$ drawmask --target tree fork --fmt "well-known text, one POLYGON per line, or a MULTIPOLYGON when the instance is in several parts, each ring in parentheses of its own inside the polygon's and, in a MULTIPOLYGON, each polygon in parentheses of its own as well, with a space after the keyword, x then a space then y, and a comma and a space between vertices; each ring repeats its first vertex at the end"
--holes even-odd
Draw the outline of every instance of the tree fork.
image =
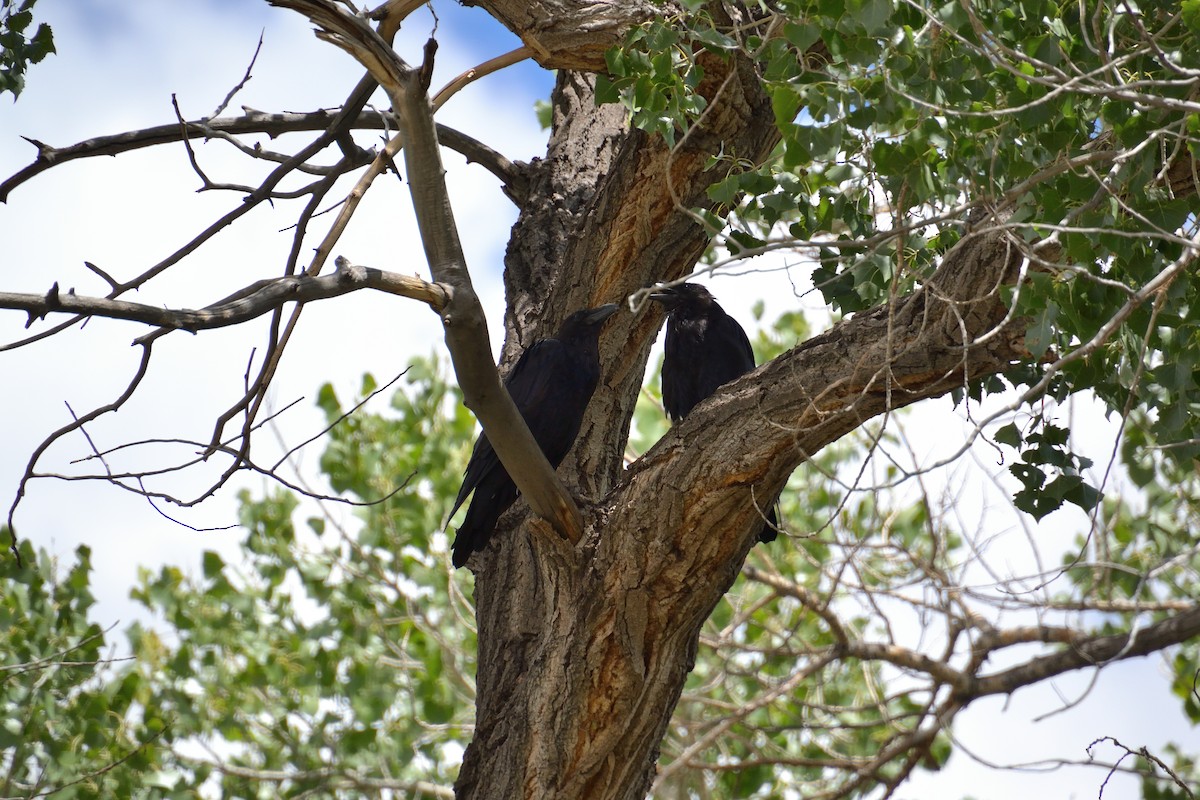
POLYGON ((794 467, 874 416, 962 387, 967 380, 1002 371, 1024 356, 1022 324, 1012 322, 981 344, 971 344, 1005 320, 1007 310, 996 289, 1016 278, 1020 257, 1000 232, 966 237, 921 290, 839 324, 744 377, 698 408, 630 468, 616 488, 595 507, 579 564, 564 548, 548 547, 521 529, 504 536, 499 555, 478 578, 476 599, 480 628, 477 728, 456 788, 460 797, 640 798, 648 791, 661 739, 695 657, 701 625, 735 578, 750 547, 758 512, 747 500, 752 484, 777 489, 794 467), (605 538, 604 531, 622 531, 621 539, 605 538))

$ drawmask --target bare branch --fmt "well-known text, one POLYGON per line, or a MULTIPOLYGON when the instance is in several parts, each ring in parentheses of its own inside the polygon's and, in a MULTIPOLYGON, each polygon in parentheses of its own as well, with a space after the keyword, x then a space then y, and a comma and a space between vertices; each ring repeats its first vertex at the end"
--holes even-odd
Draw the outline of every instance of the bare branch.
POLYGON ((1200 605, 1161 621, 1132 632, 1093 638, 1076 644, 1055 654, 1040 657, 1012 668, 973 681, 968 691, 970 697, 1010 693, 1017 689, 1069 671, 1145 655, 1193 638, 1200 635, 1200 605))
MULTIPOLYGON (((114 300, 123 293, 140 287, 178 262, 230 224, 270 197, 274 187, 292 171, 329 145, 342 137, 350 120, 356 117, 375 87, 374 80, 365 75, 355 87, 342 110, 334 116, 322 134, 286 162, 276 167, 244 201, 166 258, 134 278, 116 285, 109 279, 112 290, 106 299, 114 300)), ((249 437, 289 335, 302 308, 302 303, 292 311, 292 320, 281 340, 279 333, 280 308, 275 308, 264 365, 242 399, 218 421, 209 454, 221 439, 225 423, 240 411, 245 410, 241 435, 243 440, 238 452, 243 460, 249 452, 249 437)), ((20 561, 16 532, 12 525, 15 512, 25 493, 27 483, 34 475, 37 462, 55 441, 101 415, 120 408, 136 390, 148 370, 152 342, 173 328, 160 328, 138 340, 145 350, 137 373, 120 397, 112 403, 98 408, 50 434, 35 450, 27 464, 8 514, 12 538, 11 548, 20 561)), ((3 346, 0 350, 15 348, 54 334, 88 317, 78 315, 71 320, 33 337, 3 346)), ((223 485, 242 467, 243 461, 236 459, 203 497, 209 496, 223 485)), ((288 271, 293 272, 300 245, 294 240, 288 271)), ((323 190, 320 185, 315 191, 307 213, 311 214, 323 190)), ((55 286, 45 299, 51 304, 61 299, 55 286)), ((321 186, 327 187, 336 175, 331 175, 321 186)), ((303 219, 297 235, 303 237, 303 219)))
POLYGON ((469 84, 487 75, 517 63, 531 56, 533 52, 528 46, 522 46, 502 55, 487 61, 459 75, 440 90, 432 99, 432 104, 435 111, 439 109, 455 94, 469 84))
POLYGON ((811 590, 780 575, 772 574, 751 566, 743 568, 743 574, 748 579, 765 584, 781 595, 794 598, 818 615, 826 623, 837 640, 844 645, 849 644, 850 638, 838 616, 829 609, 828 603, 811 590))
POLYGON ((261 51, 264 39, 264 35, 261 31, 255 50, 252 56, 242 79, 233 87, 230 90, 222 101, 213 112, 208 116, 211 118, 219 116, 225 109, 236 95, 250 80, 252 76, 251 72, 261 51))
POLYGON ((264 783, 279 783, 297 781, 321 781, 329 790, 353 788, 377 793, 383 791, 396 791, 408 793, 418 797, 427 796, 442 798, 454 798, 452 789, 425 781, 409 781, 382 779, 361 774, 352 770, 335 768, 302 771, 260 770, 231 764, 217 758, 214 753, 211 760, 203 759, 177 751, 175 756, 186 762, 202 765, 224 774, 264 783))
POLYGON ((379 386, 373 391, 368 394, 352 407, 344 412, 336 419, 320 431, 297 445, 290 447, 271 467, 269 471, 273 473, 286 461, 304 447, 310 444, 331 431, 366 405, 370 400, 387 390, 409 371, 407 367, 385 384, 379 386))
MULTIPOLYGON (((0 183, 0 202, 7 202, 8 195, 16 188, 52 167, 82 158, 109 156, 153 146, 178 142, 184 137, 227 139, 234 136, 260 134, 274 137, 285 133, 326 130, 342 110, 322 110, 305 113, 270 113, 249 109, 242 116, 188 121, 182 124, 175 123, 88 139, 69 146, 58 148, 33 139, 26 139, 39 149, 34 162, 0 183)), ((445 125, 437 124, 437 134, 440 142, 490 171, 519 197, 526 180, 522 168, 478 140, 445 125)), ((356 110, 354 118, 344 128, 359 130, 386 130, 395 128, 395 121, 390 113, 371 110, 356 110)), ((307 164, 308 155, 296 168, 326 174, 329 167, 313 167, 307 164)), ((253 152, 255 148, 246 146, 245 151, 253 152)))
POLYGON ((531 508, 542 517, 553 521, 560 534, 574 542, 579 539, 583 520, 572 499, 557 477, 501 383, 492 359, 484 312, 473 289, 449 201, 432 110, 424 88, 436 42, 427 47, 424 68, 412 69, 361 19, 351 16, 330 0, 268 0, 272 4, 301 12, 318 26, 318 36, 342 48, 359 60, 389 94, 403 140, 408 183, 424 248, 434 281, 452 288, 450 301, 441 313, 447 344, 466 406, 476 413, 495 451, 531 508))
MULTIPOLYGON (((273 188, 291 172, 340 136, 349 120, 357 114, 377 84, 368 76, 364 76, 352 92, 342 110, 334 117, 323 134, 269 174, 259 187, 233 209, 222 216, 169 256, 133 278, 114 287, 107 297, 112 299, 127 291, 138 288, 180 261, 222 230, 270 198, 273 188)), ((20 347, 53 335, 85 318, 77 317, 52 329, 22 340, 0 346, 0 352, 20 347)), ((178 130, 179 126, 166 126, 178 130)), ((5 198, 0 192, 0 201, 5 198)))
POLYGON ((18 565, 21 563, 14 517, 16 510, 25 493, 29 480, 33 477, 36 464, 44 452, 56 441, 102 415, 120 408, 133 394, 147 373, 152 351, 151 343, 144 343, 142 357, 136 372, 123 392, 111 403, 99 407, 53 432, 42 441, 30 456, 18 485, 16 493, 7 515, 7 523, 10 530, 11 541, 10 548, 16 558, 18 565))
MULTIPOLYGON (((1091 742, 1086 749, 1090 761, 1094 759, 1093 749, 1098 745, 1105 742, 1110 742, 1125 753, 1111 768, 1100 789, 1100 797, 1103 797, 1103 792, 1109 778, 1115 773, 1126 756, 1139 756, 1154 766, 1161 768, 1180 789, 1185 793, 1188 798, 1195 798, 1195 795, 1184 780, 1164 762, 1152 753, 1144 746, 1135 750, 1128 747, 1112 736, 1106 736, 1091 742)), ((1146 775, 1138 770, 1129 770, 1144 777, 1146 775)))
POLYGON ((402 140, 397 134, 386 145, 360 177, 345 199, 335 220, 314 252, 313 258, 306 272, 313 274, 321 270, 337 242, 346 229, 366 192, 378 176, 382 174, 392 163, 392 159, 402 146, 402 140))
POLYGON ((219 302, 199 310, 162 308, 140 303, 61 293, 56 283, 45 295, 0 293, 0 308, 26 311, 30 316, 29 324, 51 313, 69 313, 87 317, 101 317, 134 321, 169 329, 195 331, 236 325, 258 317, 291 302, 303 303, 335 297, 363 289, 373 289, 422 301, 439 313, 448 303, 450 293, 447 287, 430 283, 415 277, 352 264, 339 256, 336 272, 322 276, 288 276, 260 281, 219 302))

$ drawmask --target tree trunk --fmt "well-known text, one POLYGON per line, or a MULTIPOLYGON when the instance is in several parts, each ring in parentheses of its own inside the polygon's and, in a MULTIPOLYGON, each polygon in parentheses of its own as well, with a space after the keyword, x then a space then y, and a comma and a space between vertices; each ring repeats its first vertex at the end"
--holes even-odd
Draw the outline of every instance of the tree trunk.
MULTIPOLYGON (((740 569, 761 517, 753 499, 773 498, 795 466, 875 415, 963 386, 967 379, 998 372, 1023 355, 1018 328, 972 344, 1006 317, 996 286, 1014 279, 1019 258, 998 235, 965 239, 923 290, 840 324, 739 380, 715 401, 702 405, 624 473, 621 456, 649 351, 662 319, 658 310, 617 318, 602 341, 603 378, 588 411, 578 443, 559 473, 579 494, 587 532, 577 548, 557 538, 520 503, 501 522, 495 545, 473 559, 479 638, 476 729, 455 788, 461 798, 640 798, 650 787, 661 739, 694 660, 701 626, 740 569)), ((710 110, 702 130, 685 138, 673 152, 659 139, 626 127, 622 108, 595 106, 592 76, 561 71, 553 98, 554 126, 547 157, 533 166, 528 198, 510 242, 506 264, 508 359, 575 309, 623 299, 638 288, 688 274, 708 243, 708 235, 686 210, 707 205, 705 189, 725 174, 703 168, 720 147, 757 163, 767 159, 778 139, 772 111, 749 62, 707 64, 710 110)))

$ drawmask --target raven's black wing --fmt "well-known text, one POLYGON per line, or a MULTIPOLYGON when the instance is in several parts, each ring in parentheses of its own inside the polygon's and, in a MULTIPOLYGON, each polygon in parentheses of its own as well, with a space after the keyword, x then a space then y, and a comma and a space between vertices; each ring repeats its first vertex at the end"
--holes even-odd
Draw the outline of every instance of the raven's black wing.
MULTIPOLYGON (((605 321, 620 309, 615 303, 575 312, 564 321, 555 337, 535 342, 520 358, 504 384, 539 447, 551 465, 557 468, 569 451, 579 431, 585 410, 599 381, 598 337, 605 321)), ((500 516, 517 499, 517 489, 485 435, 481 434, 472 453, 451 517, 473 491, 473 499, 454 541, 452 561, 456 567, 463 566, 472 552, 485 548, 500 516)))
MULTIPOLYGON (((522 416, 528 425, 530 416, 546 405, 547 399, 552 393, 553 375, 564 359, 565 350, 557 339, 544 339, 533 344, 523 353, 505 381, 505 386, 522 416)), ((451 518, 475 488, 487 477, 504 469, 486 435, 482 431, 476 442, 464 474, 464 480, 450 513, 451 518)))
MULTIPOLYGON (((485 547, 499 517, 512 505, 518 494, 516 487, 494 450, 485 433, 480 433, 465 471, 463 483, 450 513, 451 518, 471 493, 475 494, 462 525, 458 528, 453 546, 452 563, 457 567, 464 565, 471 553, 485 547)), ((556 425, 553 420, 562 415, 555 407, 556 379, 565 370, 570 356, 562 343, 555 338, 538 341, 524 352, 505 381, 506 388, 541 448, 554 466, 565 456, 565 450, 554 458, 558 448, 548 448, 546 439, 554 437, 556 425)))
POLYGON ((707 398, 721 386, 754 369, 755 365, 753 350, 747 335, 737 321, 714 304, 708 318, 708 323, 704 343, 705 352, 696 366, 699 373, 697 379, 701 399, 707 398))
MULTIPOLYGON (((753 350, 745 331, 735 319, 727 314, 715 302, 708 305, 705 313, 695 316, 673 315, 669 318, 662 371, 662 387, 664 407, 672 420, 678 422, 697 404, 710 396, 721 386, 754 369, 755 365, 753 350)), ((763 542, 773 541, 777 536, 777 499, 766 508, 764 523, 756 538, 763 542)))

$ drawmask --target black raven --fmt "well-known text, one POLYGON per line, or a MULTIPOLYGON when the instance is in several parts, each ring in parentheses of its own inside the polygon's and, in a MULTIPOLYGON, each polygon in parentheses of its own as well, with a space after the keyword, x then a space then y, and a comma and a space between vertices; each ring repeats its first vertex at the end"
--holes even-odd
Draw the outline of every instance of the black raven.
MULTIPOLYGON (((524 352, 506 379, 505 386, 549 463, 556 468, 568 453, 579 431, 585 410, 599 382, 600 373, 598 339, 604 324, 619 308, 615 303, 576 312, 563 322, 555 337, 537 341, 524 352)), ((464 475, 464 480, 450 514, 451 518, 473 490, 474 496, 462 525, 458 528, 452 549, 452 562, 455 567, 463 566, 473 552, 481 550, 486 546, 501 514, 510 507, 518 495, 517 488, 496 454, 485 433, 481 433, 476 442, 464 475)))
MULTIPOLYGON (((652 291, 650 297, 663 305, 668 315, 665 342, 665 355, 661 373, 663 402, 668 415, 674 423, 683 419, 694 406, 711 395, 721 386, 754 369, 755 363, 750 341, 740 324, 725 312, 706 288, 698 284, 684 283, 652 291)), ((777 515, 773 501, 766 515, 766 522, 757 537, 761 542, 773 541, 777 535, 777 515)))

